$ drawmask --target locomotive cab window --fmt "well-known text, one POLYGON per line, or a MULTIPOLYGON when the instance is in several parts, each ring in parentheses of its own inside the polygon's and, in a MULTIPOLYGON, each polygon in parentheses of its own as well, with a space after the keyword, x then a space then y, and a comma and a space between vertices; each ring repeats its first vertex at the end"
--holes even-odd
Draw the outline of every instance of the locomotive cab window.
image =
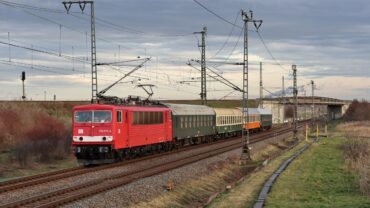
POLYGON ((91 123, 92 121, 92 111, 76 111, 74 117, 74 121, 78 123, 91 123))
POLYGON ((98 123, 110 123, 112 120, 112 116, 111 111, 105 110, 96 110, 94 111, 76 111, 74 117, 74 121, 77 123, 93 123, 91 122, 98 123))
POLYGON ((110 123, 112 119, 112 116, 110 111, 96 110, 97 111, 93 111, 93 122, 96 123, 110 123))

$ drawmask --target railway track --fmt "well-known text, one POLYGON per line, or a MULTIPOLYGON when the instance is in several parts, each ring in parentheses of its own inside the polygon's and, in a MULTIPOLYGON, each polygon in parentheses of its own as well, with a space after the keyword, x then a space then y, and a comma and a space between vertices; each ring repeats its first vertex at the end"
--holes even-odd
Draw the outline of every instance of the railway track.
MULTIPOLYGON (((209 151, 191 155, 192 156, 164 162, 163 164, 157 164, 140 168, 123 173, 118 174, 103 178, 93 180, 82 184, 67 188, 65 188, 36 196, 34 196, 7 204, 0 205, 0 207, 51 207, 60 205, 74 201, 127 184, 139 179, 147 177, 171 170, 207 158, 235 149, 241 147, 240 138, 235 138, 230 140, 224 140, 213 143, 209 151)), ((45 178, 40 176, 30 177, 11 182, 5 182, 0 185, 0 190, 5 190, 2 192, 35 185, 73 176, 80 175, 89 172, 130 164, 147 159, 177 153, 179 151, 174 151, 145 157, 130 161, 92 168, 82 168, 68 169, 66 172, 60 171, 55 172, 49 176, 45 176, 48 174, 42 174, 45 178)), ((251 138, 251 143, 262 141, 275 135, 279 135, 287 133, 291 131, 291 128, 278 128, 273 131, 269 131, 254 135, 251 138)), ((198 145, 194 148, 202 148, 202 145, 198 145)), ((182 151, 187 151, 186 147, 179 150, 182 151)))
MULTIPOLYGON (((187 151, 191 149, 196 149, 205 147, 210 144, 199 144, 201 145, 191 146, 185 147, 180 149, 153 155, 146 156, 118 163, 86 168, 87 167, 78 167, 40 174, 32 176, 24 177, 7 181, 0 183, 0 194, 7 192, 29 187, 58 180, 81 175, 89 173, 116 167, 125 166, 142 161, 177 153, 187 151)), ((266 135, 270 135, 272 131, 276 131, 287 128, 283 125, 282 127, 276 128, 266 132, 261 132, 257 134, 251 136, 252 139, 257 136, 262 137, 266 135)), ((227 140, 220 140, 212 143, 212 145, 219 143, 227 142, 240 139, 241 138, 230 138, 227 140)))

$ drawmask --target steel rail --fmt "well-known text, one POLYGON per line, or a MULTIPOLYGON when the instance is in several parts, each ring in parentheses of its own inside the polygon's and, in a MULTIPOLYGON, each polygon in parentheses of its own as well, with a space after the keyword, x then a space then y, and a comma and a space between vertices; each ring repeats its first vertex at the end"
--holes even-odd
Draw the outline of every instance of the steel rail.
MULTIPOLYGON (((59 190, 13 202, 8 204, 2 205, 0 207, 21 207, 25 206, 40 207, 51 207, 60 205, 74 201, 112 189, 132 182, 142 178, 148 177, 180 167, 189 164, 232 150, 236 149, 241 147, 241 143, 235 139, 228 144, 228 142, 218 143, 219 147, 213 148, 207 152, 203 152, 183 158, 173 160, 169 162, 165 162, 162 164, 158 164, 141 168, 124 173, 117 174, 106 178, 98 179, 68 188, 64 188, 59 190)), ((253 139, 253 143, 266 139, 271 138, 271 135, 280 135, 291 132, 292 128, 286 128, 278 131, 270 132, 270 134, 262 135, 253 139)))
MULTIPOLYGON (((142 161, 165 156, 191 150, 203 148, 209 145, 211 145, 208 143, 192 146, 187 146, 179 149, 152 155, 142 157, 131 160, 125 160, 127 161, 112 164, 97 166, 99 167, 78 167, 66 169, 30 176, 24 177, 2 182, 0 184, 0 194, 11 191, 50 182, 85 174, 89 173, 118 167, 122 166, 126 166, 130 164, 140 162, 142 161)), ((283 126, 281 127, 275 128, 265 132, 260 132, 252 136, 253 137, 267 135, 272 133, 280 129, 284 129, 287 127, 283 126)), ((226 140, 218 140, 211 143, 212 146, 219 143, 228 142, 239 139, 239 137, 235 138, 229 138, 226 140)))

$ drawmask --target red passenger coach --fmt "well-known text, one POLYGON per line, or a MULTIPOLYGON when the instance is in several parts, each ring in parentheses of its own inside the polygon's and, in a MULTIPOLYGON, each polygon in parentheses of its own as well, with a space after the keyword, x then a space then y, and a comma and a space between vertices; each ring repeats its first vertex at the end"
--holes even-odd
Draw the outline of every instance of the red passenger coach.
POLYGON ((73 108, 73 113, 74 117, 73 122, 72 145, 74 148, 75 154, 79 162, 86 165, 90 164, 109 163, 122 159, 150 151, 170 148, 173 144, 172 139, 172 128, 171 113, 169 109, 164 107, 140 106, 120 106, 112 105, 92 104, 90 105, 77 106, 73 108))

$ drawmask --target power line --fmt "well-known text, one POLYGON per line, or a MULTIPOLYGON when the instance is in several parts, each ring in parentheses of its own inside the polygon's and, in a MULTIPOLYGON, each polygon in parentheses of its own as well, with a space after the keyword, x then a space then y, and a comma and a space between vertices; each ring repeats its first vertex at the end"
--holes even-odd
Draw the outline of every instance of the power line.
POLYGON ((6 1, 2 0, 0 0, 0 3, 8 6, 17 7, 25 9, 29 9, 39 11, 55 13, 66 13, 62 10, 58 10, 46 8, 38 7, 30 5, 17 3, 13 2, 6 1))
POLYGON ((198 1, 197 0, 193 0, 194 2, 203 8, 210 13, 217 17, 221 20, 240 29, 242 29, 242 27, 233 23, 226 19, 216 13, 209 9, 198 1))
POLYGON ((0 59, 0 64, 8 65, 13 66, 25 68, 33 70, 42 71, 56 74, 65 75, 72 75, 74 74, 69 74, 61 72, 54 71, 46 69, 38 68, 37 65, 33 65, 20 62, 10 61, 12 62, 1 60, 0 59), (29 66, 33 66, 32 68, 29 66))
POLYGON ((231 30, 228 35, 228 36, 223 44, 219 50, 210 58, 208 59, 211 59, 217 56, 224 48, 228 42, 235 28, 236 20, 237 22, 240 12, 238 12, 234 21, 234 25, 232 26, 231 30))
POLYGON ((259 35, 258 36, 264 47, 270 56, 277 64, 278 65, 283 69, 287 71, 289 74, 289 70, 283 67, 277 60, 273 55, 270 50, 267 46, 264 40, 259 31, 257 31, 255 32, 259 35))
MULTIPOLYGON (((76 18, 83 19, 81 20, 89 21, 89 19, 84 18, 80 16, 76 14, 82 14, 83 16, 87 16, 87 14, 78 12, 67 12, 63 10, 51 9, 43 7, 38 7, 26 4, 23 4, 6 1, 0 0, 0 3, 11 7, 16 7, 18 8, 31 10, 45 12, 60 14, 67 14, 76 18)), ((98 17, 96 17, 97 23, 97 24, 108 27, 113 28, 117 30, 122 31, 129 33, 136 34, 146 35, 158 37, 175 37, 190 36, 191 34, 192 33, 180 34, 170 34, 158 35, 148 34, 145 32, 125 26, 119 25, 106 20, 98 17)))
MULTIPOLYGON (((28 11, 18 7, 7 4, 3 4, 5 5, 15 9, 21 9, 21 11, 27 14, 38 18, 56 25, 58 25, 59 28, 61 24, 64 28, 81 34, 86 35, 86 31, 81 31, 69 26, 65 25, 61 23, 50 19, 36 14, 32 12, 28 11)), ((116 45, 122 45, 107 39, 99 37, 96 38, 98 39, 105 42, 116 45)), ((130 48, 131 47, 123 46, 126 48, 130 48)))
POLYGON ((58 57, 61 57, 70 60, 75 60, 81 62, 85 62, 85 60, 80 58, 75 58, 71 56, 65 55, 63 54, 59 55, 59 53, 47 51, 28 47, 15 44, 3 42, 4 41, 0 41, 0 44, 6 45, 18 48, 29 50, 35 52, 41 53, 58 57))
MULTIPOLYGON (((86 77, 78 73, 66 73, 58 71, 48 70, 51 69, 61 69, 61 68, 45 66, 41 65, 30 64, 22 62, 13 61, 9 62, 9 61, 0 60, 0 64, 6 65, 23 68, 26 69, 40 71, 56 74, 61 75, 73 75, 88 79, 91 79, 88 77, 86 77), (48 69, 43 69, 43 68, 47 68, 48 69), (32 65, 32 69, 31 67, 32 65)), ((111 82, 113 80, 105 79, 101 79, 99 80, 107 81, 111 82)), ((80 72, 84 73, 84 71, 75 70, 76 72, 80 72)), ((113 77, 117 77, 115 76, 110 76, 113 77)), ((108 76, 110 75, 106 75, 104 76, 108 76)))
MULTIPOLYGON (((215 16, 221 20, 227 23, 240 29, 244 29, 242 27, 233 23, 221 16, 211 10, 204 5, 199 2, 200 1, 194 0, 193 0, 194 2, 203 8, 207 11, 215 16)), ((257 31, 252 30, 252 31, 257 33, 260 40, 264 46, 264 47, 273 60, 283 69, 289 72, 289 70, 285 69, 277 60, 273 55, 271 52, 271 51, 267 46, 264 40, 259 32, 257 31)))

